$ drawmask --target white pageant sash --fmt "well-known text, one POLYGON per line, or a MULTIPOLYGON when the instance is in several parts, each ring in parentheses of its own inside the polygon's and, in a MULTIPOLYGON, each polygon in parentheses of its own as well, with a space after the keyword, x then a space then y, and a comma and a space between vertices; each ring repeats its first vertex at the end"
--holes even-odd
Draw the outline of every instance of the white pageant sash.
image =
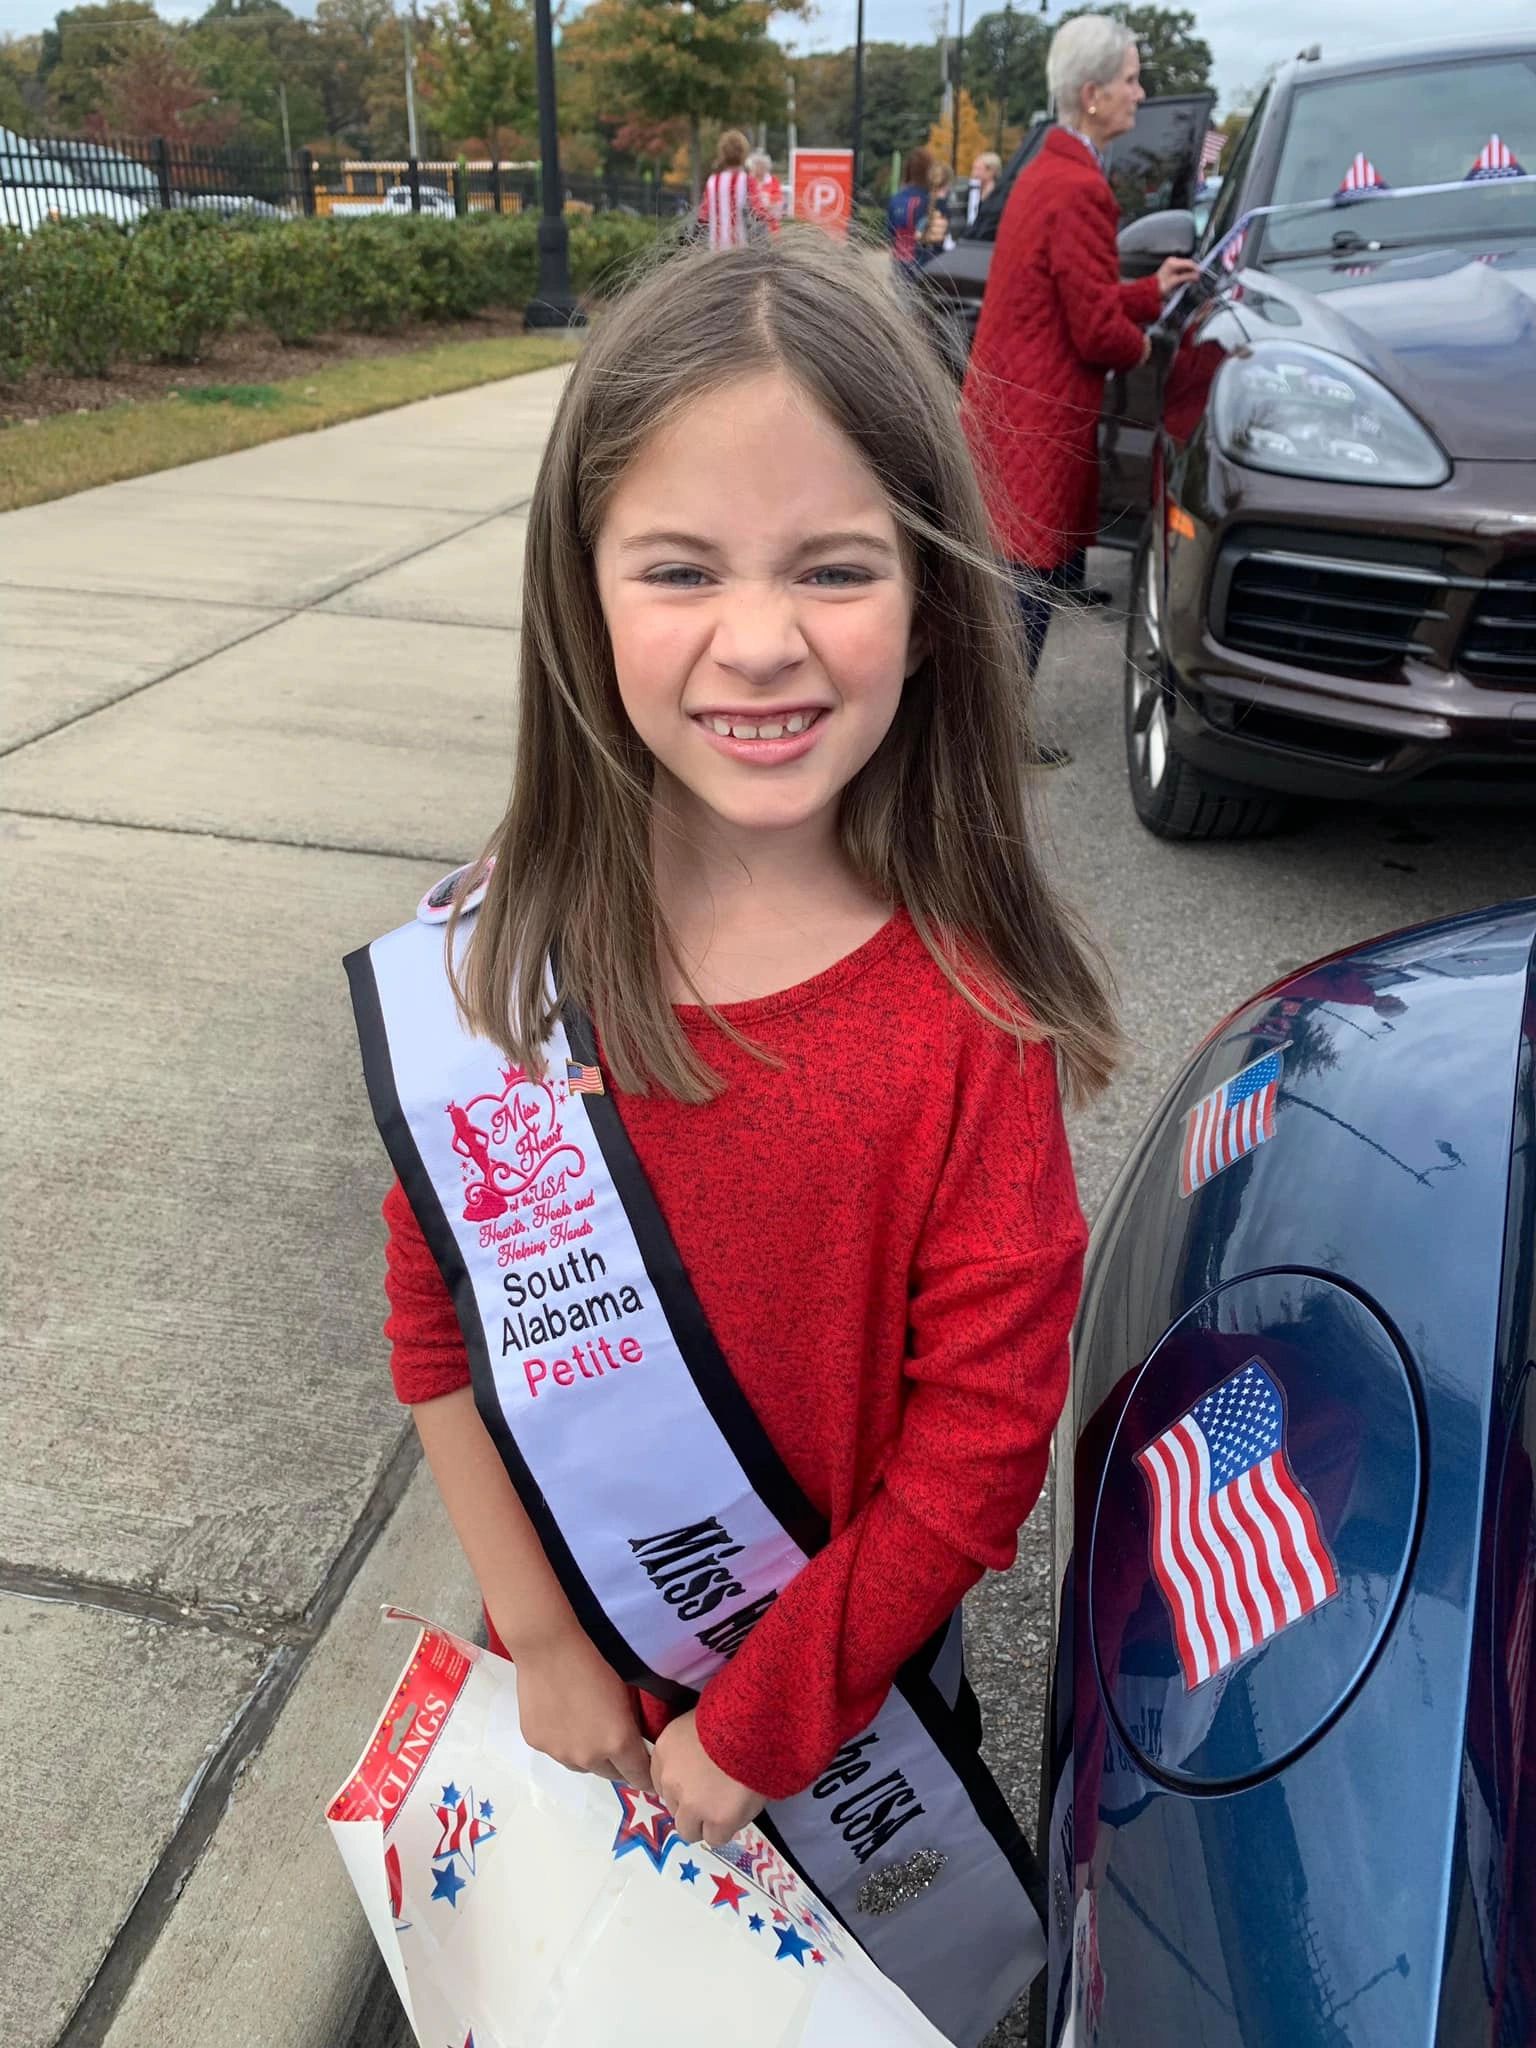
MULTIPOLYGON (((540 1078, 509 1066, 498 1049, 464 1031, 452 999, 440 929, 418 921, 347 959, 371 1104, 393 1164, 453 1296, 466 1342, 477 1406, 580 1621, 622 1678, 678 1706, 689 1705, 828 1534, 772 1448, 721 1355, 600 1074, 587 1020, 571 1012, 551 1032, 540 1078)), ((767 1808, 768 1831, 875 1961, 954 2042, 973 2043, 1007 2010, 1044 1961, 1039 1878, 1027 1845, 976 1751, 974 1702, 962 1675, 959 1619, 900 1674, 881 1712, 804 1792, 767 1808)))

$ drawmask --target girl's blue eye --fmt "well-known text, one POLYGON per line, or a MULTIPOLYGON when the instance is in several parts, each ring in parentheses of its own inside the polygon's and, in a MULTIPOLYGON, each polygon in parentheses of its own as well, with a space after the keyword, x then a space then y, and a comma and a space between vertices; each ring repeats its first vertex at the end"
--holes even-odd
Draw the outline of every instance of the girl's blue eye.
POLYGON ((807 579, 820 587, 836 589, 858 587, 872 581, 869 571, 850 565, 830 565, 810 571, 807 579))
POLYGON ((646 572, 643 580, 654 585, 667 588, 691 589, 700 587, 706 579, 703 571, 693 566, 682 564, 669 564, 660 566, 646 572))

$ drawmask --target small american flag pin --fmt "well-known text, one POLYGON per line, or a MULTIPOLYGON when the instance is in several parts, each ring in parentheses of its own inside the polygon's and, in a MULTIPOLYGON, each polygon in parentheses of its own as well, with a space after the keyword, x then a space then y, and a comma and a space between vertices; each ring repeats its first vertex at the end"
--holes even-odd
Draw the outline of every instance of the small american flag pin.
POLYGON ((566 1079, 569 1092, 573 1094, 603 1095, 606 1091, 600 1070, 597 1066, 568 1060, 566 1064, 566 1079))

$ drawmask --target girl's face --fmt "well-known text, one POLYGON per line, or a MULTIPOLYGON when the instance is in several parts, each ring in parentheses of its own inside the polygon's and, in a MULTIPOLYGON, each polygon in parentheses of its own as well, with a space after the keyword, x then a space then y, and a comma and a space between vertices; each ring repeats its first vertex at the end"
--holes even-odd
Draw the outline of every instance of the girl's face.
POLYGON ((624 710, 658 764, 658 789, 679 813, 750 835, 833 828, 841 791, 878 748, 893 720, 905 681, 921 657, 912 632, 914 590, 899 532, 880 485, 851 443, 786 376, 763 372, 702 397, 642 447, 611 496, 595 547, 598 584, 624 710))

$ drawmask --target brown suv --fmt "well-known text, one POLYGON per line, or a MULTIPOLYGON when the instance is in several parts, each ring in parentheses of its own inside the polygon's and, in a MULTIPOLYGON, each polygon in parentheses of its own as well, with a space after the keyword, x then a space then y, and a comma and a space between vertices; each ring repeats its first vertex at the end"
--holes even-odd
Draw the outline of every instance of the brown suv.
MULTIPOLYGON (((1272 828, 1294 797, 1536 799, 1536 176, 1536 91, 1536 38, 1479 41, 1354 63, 1298 62, 1267 88, 1228 170, 1201 246, 1218 253, 1209 277, 1164 327, 1149 367, 1111 385, 1102 444, 1106 538, 1140 528, 1126 650, 1125 725, 1132 798, 1142 822, 1165 838, 1236 837, 1272 828)), ((1179 216, 1140 221, 1134 235, 1179 241, 1179 216)))

